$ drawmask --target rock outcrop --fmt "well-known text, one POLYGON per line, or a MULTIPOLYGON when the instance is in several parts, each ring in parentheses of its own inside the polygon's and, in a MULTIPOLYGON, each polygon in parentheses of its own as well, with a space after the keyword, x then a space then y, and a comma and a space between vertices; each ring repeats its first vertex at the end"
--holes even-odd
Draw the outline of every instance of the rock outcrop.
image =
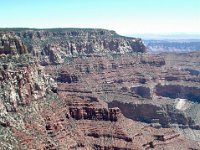
POLYGON ((169 97, 174 99, 179 98, 183 99, 187 99, 194 102, 198 102, 199 104, 200 100, 200 88, 198 87, 192 86, 176 85, 178 84, 173 85, 173 84, 166 85, 162 85, 158 84, 156 87, 156 93, 158 96, 169 97))
POLYGON ((26 47, 20 39, 19 41, 19 37, 13 37, 12 35, 3 33, 5 34, 1 34, 1 44, 0 67, 0 127, 1 129, 0 134, 6 136, 1 139, 0 145, 1 149, 24 149, 17 137, 14 131, 19 130, 22 135, 23 132, 27 132, 24 125, 24 119, 26 116, 25 114, 30 113, 26 109, 35 102, 46 99, 48 93, 53 93, 57 85, 52 78, 44 73, 44 69, 36 61, 36 60, 29 55, 26 47))
POLYGON ((10 34, 2 33, 0 33, 0 55, 15 54, 23 54, 27 53, 27 49, 26 47, 19 38, 11 36, 10 34))
MULTIPOLYGON (((66 65, 61 65, 58 77, 59 86, 58 91, 70 93, 76 95, 88 95, 93 94, 105 100, 108 104, 109 108, 118 107, 123 115, 128 118, 133 120, 147 123, 156 128, 173 128, 183 130, 189 134, 185 136, 194 140, 199 140, 198 136, 194 136, 193 135, 193 131, 197 135, 199 134, 199 127, 200 121, 198 118, 199 111, 198 110, 200 105, 198 101, 199 97, 198 93, 199 85, 198 75, 191 75, 191 73, 177 67, 173 64, 169 64, 168 59, 164 56, 146 54, 138 55, 113 55, 108 58, 103 56, 102 57, 98 56, 83 58, 74 58, 71 62, 66 65), (143 60, 151 60, 152 57, 152 63, 144 63, 143 60), (165 63, 165 57, 167 61, 165 63), (65 78, 67 80, 63 82, 65 78)), ((188 60, 184 58, 183 60, 188 60)))
POLYGON ((142 40, 137 38, 129 38, 118 35, 116 32, 102 29, 46 29, 40 30, 34 29, 18 30, 10 29, 11 34, 19 36, 25 43, 28 47, 30 52, 34 55, 38 57, 42 65, 51 64, 59 64, 63 62, 66 57, 76 56, 83 55, 100 55, 110 53, 121 53, 119 54, 134 52, 142 52, 140 53, 146 52, 146 49, 142 42, 142 40))
POLYGON ((117 108, 111 108, 107 110, 108 109, 103 108, 83 107, 79 108, 75 107, 70 107, 69 112, 70 110, 70 116, 71 114, 72 118, 74 118, 78 120, 82 119, 97 120, 102 120, 117 121, 117 115, 118 115, 120 110, 117 108))
POLYGON ((1 149, 44 149, 49 150, 66 149, 79 150, 92 149, 96 150, 103 149, 129 150, 140 149, 199 149, 200 121, 199 116, 200 112, 199 97, 198 93, 200 79, 198 75, 187 68, 197 71, 199 71, 197 64, 199 61, 198 53, 186 55, 181 55, 175 56, 176 60, 169 61, 172 57, 165 54, 159 55, 152 55, 145 52, 145 48, 140 39, 123 37, 116 34, 114 31, 85 29, 59 29, 43 30, 27 29, 9 30, 5 29, 0 35, 1 42, 0 69, 0 132, 1 136, 0 145, 1 149), (179 60, 188 60, 191 64, 186 65, 179 60), (177 61, 179 66, 172 64, 177 61), (194 57, 196 61, 189 61, 194 57), (179 94, 176 93, 178 88, 179 94))

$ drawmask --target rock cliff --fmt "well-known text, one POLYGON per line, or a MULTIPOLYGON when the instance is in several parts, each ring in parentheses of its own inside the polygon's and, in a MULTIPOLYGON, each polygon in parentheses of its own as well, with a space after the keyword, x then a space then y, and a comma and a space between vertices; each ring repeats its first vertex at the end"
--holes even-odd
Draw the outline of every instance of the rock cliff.
POLYGON ((119 53, 121 54, 131 52, 140 52, 142 53, 146 51, 146 49, 142 42, 142 40, 137 38, 131 38, 125 37, 118 35, 115 31, 111 31, 102 29, 46 29, 40 30, 34 29, 18 30, 10 29, 9 32, 20 37, 25 43, 28 47, 30 52, 39 57, 42 64, 51 64, 49 63, 57 64, 62 63, 66 57, 76 56, 83 55, 100 55, 110 53, 119 53))
POLYGON ((25 46, 19 38, 11 36, 10 34, 0 33, 0 55, 6 54, 4 55, 11 54, 23 54, 27 53, 27 50, 25 46))
POLYGON ((52 78, 44 73, 44 70, 28 52, 26 47, 21 40, 17 37, 5 33, 0 35, 1 46, 0 63, 0 127, 0 131, 1 135, 5 135, 1 139, 0 145, 1 149, 22 149, 23 146, 20 143, 20 142, 15 135, 14 130, 19 130, 21 133, 26 132, 24 120, 25 116, 28 112, 24 110, 34 103, 38 101, 46 99, 48 93, 53 93, 57 85, 52 78))
POLYGON ((0 132, 0 145, 1 149, 42 149, 46 150, 69 149, 120 150, 165 149, 173 150, 174 149, 199 149, 200 124, 199 115, 199 77, 198 73, 199 53, 195 53, 179 55, 169 54, 156 55, 146 53, 145 48, 140 39, 123 37, 118 35, 113 31, 98 29, 55 29, 47 30, 25 29, 3 29, 0 33, 0 132), (187 65, 180 60, 188 61, 187 65))
MULTIPOLYGON (((118 107, 123 115, 128 118, 137 121, 147 123, 156 128, 172 128, 181 131, 187 138, 191 138, 191 140, 199 141, 199 128, 200 122, 198 118, 199 110, 199 75, 192 75, 189 71, 185 71, 184 67, 190 68, 189 66, 195 66, 188 64, 188 67, 184 64, 176 67, 176 65, 171 63, 175 61, 180 64, 179 60, 168 61, 168 56, 162 55, 145 54, 137 55, 123 54, 125 55, 113 55, 108 57, 102 56, 103 57, 75 58, 69 63, 60 66, 57 80, 59 83, 58 92, 64 92, 76 95, 95 95, 107 102, 109 108, 118 107)), ((173 58, 179 59, 180 56, 181 59, 186 61, 193 58, 188 57, 189 54, 185 54, 184 58, 182 55, 173 58)), ((199 70, 198 66, 196 66, 195 70, 199 70)), ((194 61, 198 64, 198 59, 194 61)), ((196 59, 197 55, 192 56, 196 59)))

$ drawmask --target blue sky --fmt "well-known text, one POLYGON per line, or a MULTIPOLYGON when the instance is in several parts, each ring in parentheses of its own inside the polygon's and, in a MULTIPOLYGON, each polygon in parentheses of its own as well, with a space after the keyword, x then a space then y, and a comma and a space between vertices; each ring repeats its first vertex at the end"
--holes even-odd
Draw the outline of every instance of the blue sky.
POLYGON ((119 33, 123 34, 146 33, 200 33, 200 0, 0 0, 0 27, 29 27, 42 28, 65 27, 76 27, 102 28, 115 30, 119 33))

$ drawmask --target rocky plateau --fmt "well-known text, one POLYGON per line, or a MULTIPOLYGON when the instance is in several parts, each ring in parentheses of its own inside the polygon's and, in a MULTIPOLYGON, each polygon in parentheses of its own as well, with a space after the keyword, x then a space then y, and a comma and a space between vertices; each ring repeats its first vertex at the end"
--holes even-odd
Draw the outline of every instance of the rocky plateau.
POLYGON ((118 35, 116 32, 102 29, 23 29, 0 29, 0 145, 0 149, 5 150, 21 149, 52 150, 144 150, 152 149, 159 150, 199 150, 200 144, 200 52, 196 51, 189 53, 170 53, 152 54, 147 51, 141 39, 137 38, 131 38, 118 35))

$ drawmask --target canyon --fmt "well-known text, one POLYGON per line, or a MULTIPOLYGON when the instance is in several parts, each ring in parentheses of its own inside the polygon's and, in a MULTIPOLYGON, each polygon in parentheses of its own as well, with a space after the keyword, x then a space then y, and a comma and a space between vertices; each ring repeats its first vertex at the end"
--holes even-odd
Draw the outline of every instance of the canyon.
POLYGON ((19 28, 17 29, 0 29, 0 132, 2 136, 0 138, 0 145, 1 149, 22 149, 55 150, 59 149, 102 150, 133 150, 162 149, 171 150, 175 149, 188 150, 197 150, 200 146, 200 121, 199 117, 200 111, 200 51, 195 51, 188 53, 165 53, 155 54, 148 52, 141 39, 126 37, 119 35, 114 31, 99 29, 27 29, 19 28))

